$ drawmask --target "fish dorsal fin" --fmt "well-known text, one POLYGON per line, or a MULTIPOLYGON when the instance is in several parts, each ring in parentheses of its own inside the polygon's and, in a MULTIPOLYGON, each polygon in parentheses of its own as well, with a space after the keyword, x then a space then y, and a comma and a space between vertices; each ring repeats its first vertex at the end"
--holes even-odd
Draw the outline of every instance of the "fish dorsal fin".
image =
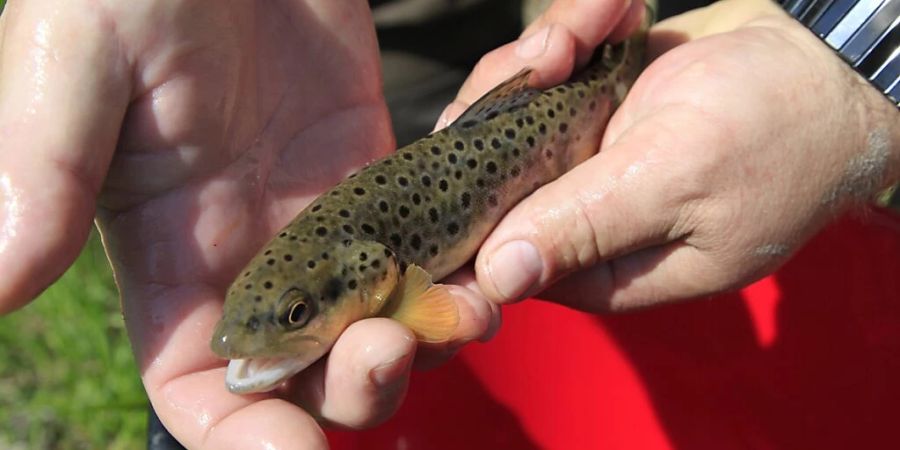
POLYGON ((385 310, 384 315, 399 321, 407 326, 415 333, 417 340, 429 343, 440 343, 448 341, 455 331, 459 322, 458 308, 454 299, 445 286, 432 284, 431 277, 425 270, 416 265, 410 265, 406 270, 400 283, 385 310))
POLYGON ((499 114, 522 106, 529 102, 536 96, 540 94, 540 90, 530 87, 528 82, 533 69, 525 68, 515 75, 498 85, 470 106, 451 126, 456 126, 467 128, 484 121, 492 119, 499 114))

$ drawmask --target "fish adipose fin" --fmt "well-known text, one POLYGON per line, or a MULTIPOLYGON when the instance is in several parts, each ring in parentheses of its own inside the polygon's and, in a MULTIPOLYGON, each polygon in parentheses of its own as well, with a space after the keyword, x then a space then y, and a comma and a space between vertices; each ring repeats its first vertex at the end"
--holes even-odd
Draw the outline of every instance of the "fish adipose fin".
POLYGON ((494 88, 469 107, 451 126, 456 126, 467 128, 484 121, 490 120, 502 113, 511 111, 528 103, 542 91, 530 87, 528 82, 533 69, 526 68, 494 88))
POLYGON ((459 324, 459 315, 456 303, 449 291, 442 285, 434 285, 429 274, 419 266, 409 265, 396 291, 384 311, 384 315, 399 321, 408 327, 413 331, 420 342, 435 343, 440 343, 448 341, 459 324))

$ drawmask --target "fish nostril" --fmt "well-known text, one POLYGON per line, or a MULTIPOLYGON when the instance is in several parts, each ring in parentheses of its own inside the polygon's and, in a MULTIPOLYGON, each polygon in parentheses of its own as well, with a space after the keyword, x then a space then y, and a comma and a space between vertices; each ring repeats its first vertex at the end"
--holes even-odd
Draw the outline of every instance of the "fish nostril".
POLYGON ((254 332, 255 332, 259 329, 260 325, 260 321, 254 316, 249 319, 246 323, 246 327, 249 331, 254 332))

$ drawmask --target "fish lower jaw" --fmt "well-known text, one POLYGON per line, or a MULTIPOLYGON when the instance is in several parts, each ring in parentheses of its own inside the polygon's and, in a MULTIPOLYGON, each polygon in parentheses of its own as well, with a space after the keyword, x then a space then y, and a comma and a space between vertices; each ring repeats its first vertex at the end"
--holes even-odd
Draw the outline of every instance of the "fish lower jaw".
POLYGON ((230 360, 226 371, 225 382, 227 388, 230 392, 238 394, 246 394, 264 392, 274 390, 285 381, 309 366, 319 358, 312 359, 300 357, 288 357, 286 358, 260 358, 234 359, 230 360))

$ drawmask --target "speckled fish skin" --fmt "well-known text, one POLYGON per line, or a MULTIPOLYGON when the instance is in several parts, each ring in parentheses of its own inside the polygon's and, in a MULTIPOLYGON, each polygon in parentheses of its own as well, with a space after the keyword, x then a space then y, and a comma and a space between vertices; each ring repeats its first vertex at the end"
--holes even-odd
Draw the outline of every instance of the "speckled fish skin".
POLYGON ((339 335, 351 322, 378 315, 409 264, 419 265, 438 281, 470 260, 495 225, 518 202, 544 184, 554 180, 595 153, 608 120, 642 67, 645 28, 621 44, 604 47, 587 68, 564 84, 542 91, 526 87, 528 73, 523 73, 494 90, 451 125, 365 167, 314 201, 253 258, 228 291, 223 315, 211 345, 215 353, 224 358, 280 358, 303 354, 314 360, 326 353, 339 335), (304 306, 297 312, 298 299, 304 306))

